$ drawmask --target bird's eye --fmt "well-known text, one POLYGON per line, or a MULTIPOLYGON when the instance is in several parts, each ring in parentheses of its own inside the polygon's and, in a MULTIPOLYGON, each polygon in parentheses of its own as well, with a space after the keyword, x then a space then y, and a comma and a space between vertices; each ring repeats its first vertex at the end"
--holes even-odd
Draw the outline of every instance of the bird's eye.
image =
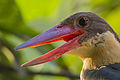
POLYGON ((87 17, 81 17, 79 20, 79 24, 81 27, 85 27, 87 24, 88 26, 89 20, 87 17))

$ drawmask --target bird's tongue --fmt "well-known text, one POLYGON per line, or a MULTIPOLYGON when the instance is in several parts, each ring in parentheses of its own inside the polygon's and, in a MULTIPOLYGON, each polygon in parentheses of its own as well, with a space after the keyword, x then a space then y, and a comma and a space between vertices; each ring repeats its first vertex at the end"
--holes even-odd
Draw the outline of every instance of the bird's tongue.
POLYGON ((49 52, 48 53, 41 56, 40 57, 33 60, 22 65, 23 66, 30 66, 43 63, 48 62, 54 60, 58 58, 63 54, 75 48, 80 46, 80 44, 78 42, 79 39, 84 35, 86 31, 82 30, 77 30, 75 29, 71 26, 66 26, 56 25, 56 26, 41 34, 22 44, 15 48, 15 50, 19 50, 20 49, 32 47, 39 46, 44 44, 58 41, 63 40, 64 40, 68 42, 59 47, 49 52))

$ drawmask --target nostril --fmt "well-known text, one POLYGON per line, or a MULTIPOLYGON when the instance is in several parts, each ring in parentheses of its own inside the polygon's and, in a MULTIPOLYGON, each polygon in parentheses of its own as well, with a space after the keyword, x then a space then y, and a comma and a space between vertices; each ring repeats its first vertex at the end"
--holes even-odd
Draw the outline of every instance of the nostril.
POLYGON ((56 28, 62 28, 64 26, 59 26, 56 28))

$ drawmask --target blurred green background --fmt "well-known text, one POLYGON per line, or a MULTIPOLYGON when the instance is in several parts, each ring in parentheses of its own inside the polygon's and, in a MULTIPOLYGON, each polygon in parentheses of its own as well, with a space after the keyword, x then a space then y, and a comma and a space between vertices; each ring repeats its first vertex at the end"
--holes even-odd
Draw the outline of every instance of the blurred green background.
POLYGON ((36 58, 45 53, 64 43, 64 41, 59 42, 41 46, 36 48, 31 48, 18 51, 15 51, 14 48, 15 47, 33 37, 41 33, 60 22, 64 19, 76 12, 92 12, 97 14, 105 19, 113 28, 117 33, 119 36, 120 34, 120 5, 120 0, 0 0, 0 80, 79 80, 79 76, 82 66, 82 62, 79 57, 73 55, 65 54, 63 56, 56 60, 43 64, 31 67, 21 68, 20 65, 26 62, 36 58))

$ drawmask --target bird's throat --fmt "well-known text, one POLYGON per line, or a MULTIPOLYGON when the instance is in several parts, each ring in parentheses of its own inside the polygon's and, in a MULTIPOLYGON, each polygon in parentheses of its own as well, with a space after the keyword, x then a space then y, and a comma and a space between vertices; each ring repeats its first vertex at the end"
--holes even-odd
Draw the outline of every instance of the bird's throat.
POLYGON ((93 43, 92 47, 94 44, 94 48, 90 56, 86 57, 82 56, 84 57, 83 60, 83 64, 84 62, 83 68, 84 70, 89 69, 98 69, 106 65, 117 63, 120 63, 120 44, 116 39, 112 33, 108 31, 108 32, 101 34, 97 37, 98 39, 91 40, 93 41, 92 45, 93 43))
POLYGON ((101 67, 109 64, 120 63, 120 44, 115 37, 114 34, 109 31, 106 32, 101 34, 98 33, 98 34, 87 41, 82 43, 82 46, 72 50, 67 53, 73 54, 79 56, 80 56, 80 57, 82 60, 84 65, 83 66, 83 70, 90 69, 99 69, 101 67))

